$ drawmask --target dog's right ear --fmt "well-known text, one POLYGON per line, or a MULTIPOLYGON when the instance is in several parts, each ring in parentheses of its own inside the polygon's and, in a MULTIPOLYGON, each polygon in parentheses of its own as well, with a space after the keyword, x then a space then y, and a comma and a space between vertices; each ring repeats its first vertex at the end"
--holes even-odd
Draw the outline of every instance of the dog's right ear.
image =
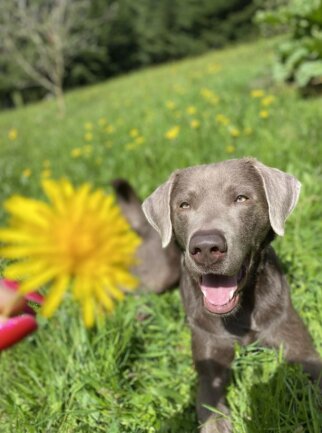
POLYGON ((170 243, 172 235, 172 228, 171 217, 170 200, 176 174, 175 171, 167 181, 156 189, 148 198, 143 201, 142 208, 144 213, 148 221, 151 225, 159 234, 161 238, 162 242, 162 247, 165 248, 170 243))

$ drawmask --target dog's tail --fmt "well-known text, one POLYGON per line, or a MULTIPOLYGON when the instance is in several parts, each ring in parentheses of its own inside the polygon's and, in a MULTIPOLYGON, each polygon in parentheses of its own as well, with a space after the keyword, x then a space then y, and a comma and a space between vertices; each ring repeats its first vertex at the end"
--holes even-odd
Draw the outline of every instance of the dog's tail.
POLYGON ((159 293, 178 286, 181 270, 180 263, 180 253, 178 248, 174 241, 171 241, 167 248, 162 248, 161 240, 157 232, 151 226, 146 219, 141 207, 142 203, 135 191, 128 181, 124 179, 119 178, 112 180, 111 184, 116 196, 117 201, 125 218, 133 229, 142 239, 142 243, 137 252, 139 264, 134 270, 135 274, 140 278, 142 286, 147 290, 159 293))

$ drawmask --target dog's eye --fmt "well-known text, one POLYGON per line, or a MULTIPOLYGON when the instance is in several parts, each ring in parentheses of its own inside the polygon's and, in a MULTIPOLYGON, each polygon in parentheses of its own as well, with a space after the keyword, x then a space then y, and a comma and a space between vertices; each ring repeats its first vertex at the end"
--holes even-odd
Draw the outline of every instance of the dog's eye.
POLYGON ((249 198, 247 196, 243 195, 238 195, 235 200, 235 202, 239 203, 247 201, 249 198))
POLYGON ((184 201, 185 202, 180 203, 179 207, 182 209, 188 209, 190 208, 190 204, 189 203, 184 201))

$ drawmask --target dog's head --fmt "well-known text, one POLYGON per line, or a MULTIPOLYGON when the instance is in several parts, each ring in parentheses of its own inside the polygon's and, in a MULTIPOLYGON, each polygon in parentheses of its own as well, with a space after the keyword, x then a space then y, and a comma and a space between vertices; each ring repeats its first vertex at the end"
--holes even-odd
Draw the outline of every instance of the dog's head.
POLYGON ((300 184, 294 177, 279 170, 265 166, 254 159, 245 158, 237 160, 229 160, 221 163, 198 166, 179 170, 173 173, 167 182, 162 185, 143 202, 143 210, 149 222, 160 234, 163 247, 167 246, 174 235, 183 252, 186 269, 198 284, 203 295, 204 307, 213 314, 224 315, 232 313, 239 306, 242 290, 245 285, 253 258, 270 232, 283 236, 285 221, 296 205, 300 190, 300 184))

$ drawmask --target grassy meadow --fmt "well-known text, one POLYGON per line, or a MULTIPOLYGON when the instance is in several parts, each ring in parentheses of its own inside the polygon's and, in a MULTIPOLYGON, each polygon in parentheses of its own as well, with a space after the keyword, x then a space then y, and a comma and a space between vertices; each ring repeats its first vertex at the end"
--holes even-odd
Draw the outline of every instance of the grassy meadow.
MULTIPOLYGON (((322 355, 322 265, 322 98, 302 100, 293 87, 272 84, 270 73, 276 39, 235 47, 187 60, 145 70, 66 94, 66 117, 57 116, 55 101, 48 100, 22 109, 0 113, 0 202, 15 193, 42 198, 41 179, 67 177, 77 185, 88 180, 96 187, 110 189, 109 184, 114 177, 126 177, 133 185, 144 198, 176 168, 251 155, 265 163, 290 172, 298 177, 303 185, 299 204, 287 224, 285 237, 274 241, 292 288, 293 301, 310 330, 318 349, 322 355)), ((190 356, 190 338, 177 290, 163 295, 139 294, 129 297, 117 307, 115 313, 93 330, 85 330, 75 306, 67 301, 50 321, 40 318, 38 332, 10 350, 1 353, 0 433, 81 433, 85 432, 128 433, 190 433, 198 431, 194 407, 196 379, 190 356)), ((237 347, 232 381, 227 394, 236 433, 321 433, 322 421, 317 393, 298 366, 287 366, 281 353, 252 346, 246 349, 237 347)), ((0 216, 1 224, 5 224, 6 216, 1 207, 0 216)))

